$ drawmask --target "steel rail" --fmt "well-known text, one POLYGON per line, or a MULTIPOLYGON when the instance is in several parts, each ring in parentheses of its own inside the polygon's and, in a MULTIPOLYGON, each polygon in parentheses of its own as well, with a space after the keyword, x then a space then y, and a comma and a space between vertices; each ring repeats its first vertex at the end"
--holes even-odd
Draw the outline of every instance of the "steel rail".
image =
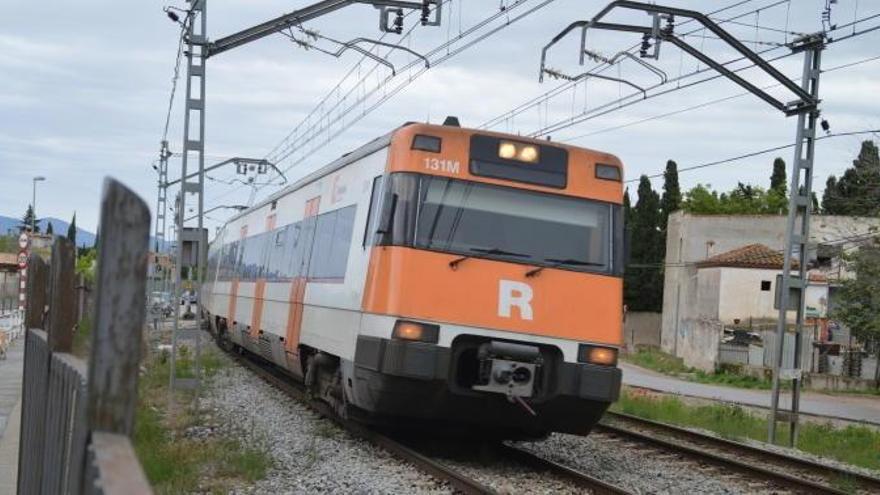
POLYGON ((771 463, 801 469, 815 475, 823 477, 829 480, 848 478, 858 483, 861 488, 872 493, 880 493, 880 478, 875 477, 858 472, 840 468, 812 460, 772 451, 740 442, 701 433, 677 426, 646 419, 626 414, 608 411, 605 416, 617 421, 633 424, 643 428, 712 448, 722 449, 726 452, 738 456, 746 456, 757 459, 762 463, 771 463))
POLYGON ((439 480, 447 483, 458 491, 467 495, 498 495, 495 490, 444 465, 382 434, 339 416, 334 409, 325 403, 311 399, 303 387, 291 381, 290 377, 271 365, 262 365, 243 355, 230 350, 229 354, 240 364, 273 386, 327 418, 332 420, 350 433, 388 451, 400 459, 412 464, 421 471, 439 480))
POLYGON ((808 471, 812 474, 819 474, 829 481, 850 479, 859 482, 861 487, 875 494, 880 480, 862 474, 769 451, 737 442, 701 434, 685 429, 619 413, 607 412, 606 417, 622 422, 626 422, 670 436, 669 440, 605 422, 599 424, 593 429, 596 433, 616 436, 641 443, 652 445, 661 449, 683 454, 701 461, 790 488, 802 493, 816 493, 843 494, 847 492, 824 483, 820 483, 794 474, 779 472, 780 464, 808 471), (733 453, 736 458, 704 450, 709 444, 713 448, 723 450, 728 453, 733 453), (684 444, 681 440, 690 440, 690 445, 684 444), (746 456, 750 462, 739 459, 746 456), (773 463, 773 467, 767 467, 768 462, 773 463), (703 448, 694 445, 701 444, 703 448))
MULTIPOLYGON (((354 421, 340 417, 334 409, 326 403, 311 399, 303 386, 291 380, 290 376, 283 372, 273 365, 245 351, 245 354, 228 351, 235 361, 270 384, 296 400, 303 403, 321 415, 332 420, 350 433, 388 451, 400 459, 410 463, 423 472, 439 480, 446 482, 456 490, 467 495, 498 495, 495 490, 385 435, 354 421)), ((538 470, 549 472, 578 486, 587 489, 594 495, 630 495, 631 492, 571 468, 536 455, 526 450, 502 443, 495 445, 496 451, 505 457, 538 470)))
POLYGON ((498 452, 507 457, 512 458, 521 463, 526 464, 535 469, 546 471, 565 479, 582 488, 588 489, 594 495, 628 495, 632 493, 622 488, 586 474, 582 472, 539 456, 527 450, 506 444, 501 444, 498 448, 498 452))

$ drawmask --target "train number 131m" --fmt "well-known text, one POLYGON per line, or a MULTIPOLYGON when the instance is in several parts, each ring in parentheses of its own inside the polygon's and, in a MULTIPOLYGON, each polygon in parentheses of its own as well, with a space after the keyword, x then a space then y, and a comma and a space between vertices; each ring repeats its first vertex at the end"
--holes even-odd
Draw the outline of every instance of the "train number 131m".
POLYGON ((456 160, 452 160, 432 158, 424 158, 424 165, 427 170, 458 174, 460 171, 460 163, 456 160))

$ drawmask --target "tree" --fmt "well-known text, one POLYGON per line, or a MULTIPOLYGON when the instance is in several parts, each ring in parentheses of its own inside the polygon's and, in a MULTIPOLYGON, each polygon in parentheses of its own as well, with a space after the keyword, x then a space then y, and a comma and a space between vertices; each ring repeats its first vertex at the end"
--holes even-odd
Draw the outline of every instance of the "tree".
POLYGON ((629 227, 632 217, 632 211, 631 200, 629 192, 629 188, 627 187, 624 192, 623 200, 624 218, 624 224, 629 227))
POLYGON ((67 234, 67 238, 72 244, 72 245, 76 246, 76 213, 74 213, 70 224, 68 228, 67 234))
POLYGON ((770 187, 767 193, 766 201, 769 212, 779 214, 787 214, 788 210, 786 163, 782 158, 778 157, 773 161, 773 170, 770 179, 770 187))
MULTIPOLYGON (((880 238, 875 238, 870 245, 860 247, 856 253, 846 256, 846 262, 855 274, 855 278, 843 281, 834 301, 832 316, 850 329, 851 334, 864 344, 867 349, 873 348, 875 354, 880 360, 880 238)), ((875 386, 880 389, 880 366, 875 375, 875 386)))
POLYGON ((661 221, 661 227, 665 233, 668 216, 673 212, 679 210, 681 206, 682 198, 678 177, 677 166, 676 162, 672 160, 668 160, 666 164, 666 168, 664 172, 663 194, 660 203, 662 216, 661 221))
POLYGON ((867 140, 862 143, 860 151, 852 166, 838 179, 831 175, 828 180, 822 206, 826 214, 858 216, 880 216, 880 158, 880 153, 877 146, 873 141, 867 140))
POLYGON ((49 221, 47 226, 46 233, 48 235, 54 235, 54 229, 53 225, 51 221, 49 221))
POLYGON ((25 214, 21 219, 20 228, 21 231, 30 230, 33 223, 34 227, 34 232, 39 233, 40 231, 39 220, 35 218, 34 213, 33 206, 29 204, 25 214))
POLYGON ((823 193, 822 201, 821 205, 823 214, 831 215, 840 210, 839 198, 837 192, 837 180, 834 175, 830 175, 827 179, 825 189, 823 193))
POLYGON ((640 179, 638 190, 638 201, 632 210, 630 226, 631 237, 631 259, 625 271, 624 294, 628 309, 638 311, 660 311, 662 306, 664 248, 665 244, 665 236, 660 224, 662 216, 659 195, 653 189, 647 176, 643 175, 640 179))
POLYGON ((787 188, 786 163, 782 158, 778 157, 773 161, 773 169, 770 181, 770 190, 780 192, 785 196, 787 193, 787 188))

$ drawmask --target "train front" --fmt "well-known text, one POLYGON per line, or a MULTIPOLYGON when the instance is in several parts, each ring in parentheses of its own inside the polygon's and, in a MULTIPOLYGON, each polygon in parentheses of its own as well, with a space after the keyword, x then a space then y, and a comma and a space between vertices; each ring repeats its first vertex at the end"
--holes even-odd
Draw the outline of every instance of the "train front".
POLYGON ((623 256, 622 167, 616 156, 549 142, 447 126, 417 125, 401 127, 392 138, 386 173, 374 186, 383 192, 373 204, 367 236, 371 251, 363 303, 364 316, 357 342, 349 390, 353 404, 379 418, 425 422, 438 429, 445 425, 476 433, 509 437, 541 436, 552 431, 586 434, 620 393, 621 373, 617 366, 618 347, 622 344, 622 290, 623 256))

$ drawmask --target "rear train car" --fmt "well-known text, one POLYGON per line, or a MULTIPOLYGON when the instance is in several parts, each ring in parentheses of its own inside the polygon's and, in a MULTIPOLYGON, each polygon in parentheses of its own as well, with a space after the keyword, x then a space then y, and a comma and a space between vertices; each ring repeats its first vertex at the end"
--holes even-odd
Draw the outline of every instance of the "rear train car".
POLYGON ((230 220, 210 245, 207 281, 203 290, 205 315, 222 345, 240 347, 282 367, 344 413, 378 423, 429 425, 510 437, 539 436, 554 431, 586 434, 619 394, 621 373, 615 364, 622 339, 622 165, 614 155, 554 143, 445 125, 408 124, 350 153, 230 220))

